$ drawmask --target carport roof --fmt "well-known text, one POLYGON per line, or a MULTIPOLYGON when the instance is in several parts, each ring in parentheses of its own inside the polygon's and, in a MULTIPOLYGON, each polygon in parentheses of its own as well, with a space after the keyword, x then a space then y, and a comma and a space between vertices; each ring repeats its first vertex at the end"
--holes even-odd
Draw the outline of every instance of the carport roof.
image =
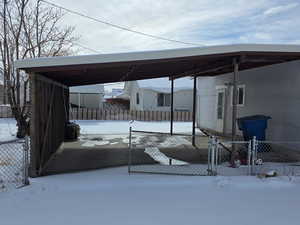
POLYGON ((15 61, 15 68, 24 70, 29 73, 36 73, 69 86, 86 85, 91 84, 116 82, 147 79, 163 77, 171 77, 176 78, 186 76, 213 76, 231 72, 233 71, 232 63, 234 58, 238 58, 240 65, 239 69, 243 70, 295 60, 300 60, 300 45, 282 45, 248 44, 237 44, 233 45, 202 47, 153 51, 123 53, 58 57, 47 57, 21 60, 15 61))

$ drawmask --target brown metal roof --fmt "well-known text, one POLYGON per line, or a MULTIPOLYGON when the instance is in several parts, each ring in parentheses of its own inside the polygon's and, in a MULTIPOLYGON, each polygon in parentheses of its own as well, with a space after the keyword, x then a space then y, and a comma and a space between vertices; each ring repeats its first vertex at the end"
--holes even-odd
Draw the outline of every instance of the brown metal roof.
POLYGON ((99 55, 64 57, 41 58, 19 61, 15 62, 16 68, 22 69, 28 72, 36 72, 51 79, 69 86, 86 85, 91 84, 116 82, 164 77, 201 76, 213 76, 231 72, 233 71, 232 63, 234 58, 240 59, 240 70, 243 70, 296 60, 300 60, 300 46, 294 45, 230 45, 228 46, 219 46, 200 48, 179 49, 171 50, 130 53, 99 55))

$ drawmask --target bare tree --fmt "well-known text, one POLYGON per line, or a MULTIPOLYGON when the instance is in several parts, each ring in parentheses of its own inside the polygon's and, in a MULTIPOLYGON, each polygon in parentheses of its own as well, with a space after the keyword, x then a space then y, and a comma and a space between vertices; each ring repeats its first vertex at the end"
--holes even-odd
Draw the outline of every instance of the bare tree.
POLYGON ((64 15, 61 10, 41 4, 40 0, 32 3, 28 0, 4 0, 0 14, 0 21, 2 25, 0 29, 0 48, 2 68, 6 89, 6 94, 12 109, 13 114, 16 119, 18 128, 17 137, 24 137, 29 131, 29 95, 29 80, 26 74, 15 69, 13 63, 15 60, 45 56, 54 56, 69 55, 73 53, 72 50, 73 44, 77 39, 74 35, 74 27, 70 26, 61 26, 60 23, 64 15))

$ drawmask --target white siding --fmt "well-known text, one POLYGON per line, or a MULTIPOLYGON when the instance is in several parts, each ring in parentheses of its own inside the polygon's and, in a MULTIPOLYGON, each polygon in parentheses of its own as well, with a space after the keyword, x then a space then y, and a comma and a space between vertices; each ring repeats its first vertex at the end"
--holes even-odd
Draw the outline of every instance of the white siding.
MULTIPOLYGON (((153 90, 141 88, 138 87, 138 83, 135 81, 131 81, 133 82, 127 82, 125 92, 130 92, 130 110, 134 110, 155 111, 170 111, 170 107, 162 107, 158 106, 157 100, 157 96, 159 92, 153 90), (139 93, 140 103, 141 104, 136 104, 136 93, 139 93)), ((192 101, 193 95, 192 90, 179 90, 181 91, 174 92, 174 110, 187 110, 191 111, 192 109, 193 99, 192 101)))
MULTIPOLYGON (((267 138, 274 140, 300 140, 300 119, 299 115, 300 105, 300 61, 285 63, 244 71, 240 72, 239 77, 239 84, 245 84, 245 106, 238 107, 238 117, 240 117, 257 114, 262 114, 273 117, 269 122, 269 126, 267 132, 267 138)), ((216 117, 215 106, 216 102, 215 91, 217 85, 223 85, 231 81, 233 74, 226 74, 215 78, 199 78, 198 87, 200 102, 199 111, 197 120, 200 126, 206 127, 214 130, 216 126, 216 117)), ((231 88, 228 88, 227 95, 227 101, 225 125, 226 134, 231 132, 231 114, 232 110, 231 101, 231 88)))
POLYGON ((130 110, 142 110, 143 108, 143 101, 144 103, 143 95, 143 91, 140 89, 139 89, 136 81, 131 81, 128 86, 130 94, 130 110), (139 93, 139 104, 137 104, 136 98, 136 94, 139 93))
POLYGON ((216 128, 216 91, 215 78, 209 77, 204 77, 200 78, 200 76, 197 81, 197 94, 198 98, 197 113, 197 122, 201 127, 215 130, 216 128))
MULTIPOLYGON (((143 100, 143 106, 142 110, 159 111, 170 111, 170 106, 158 106, 157 95, 158 97, 159 92, 154 91, 146 89, 139 89, 142 90, 143 96, 142 94, 143 100)), ((192 109, 192 102, 193 104, 192 95, 192 90, 182 90, 184 91, 179 91, 174 93, 174 110, 186 110, 191 111, 192 109)))

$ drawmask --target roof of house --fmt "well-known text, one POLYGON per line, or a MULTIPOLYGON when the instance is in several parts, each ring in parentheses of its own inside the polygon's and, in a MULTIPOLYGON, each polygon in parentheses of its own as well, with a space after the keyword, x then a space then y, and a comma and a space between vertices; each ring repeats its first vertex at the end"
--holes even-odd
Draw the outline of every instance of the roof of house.
POLYGON ((89 85, 79 86, 71 87, 70 89, 70 93, 82 93, 82 94, 86 93, 90 94, 94 93, 95 94, 99 94, 103 93, 104 95, 104 88, 102 84, 96 84, 94 85, 89 85))
MULTIPOLYGON (((140 88, 151 90, 158 92, 170 93, 171 91, 171 81, 167 78, 155 78, 157 79, 153 79, 141 80, 137 81, 140 88)), ((189 76, 188 78, 181 78, 174 81, 174 92, 184 90, 192 90, 193 86, 193 78, 192 80, 189 76)))
POLYGON ((62 83, 69 86, 74 86, 88 84, 105 83, 156 78, 162 77, 195 75, 200 76, 214 76, 234 71, 232 65, 233 59, 241 59, 240 63, 239 70, 243 70, 300 59, 300 45, 278 45, 274 44, 270 45, 262 44, 237 44, 233 45, 202 47, 189 48, 166 50, 139 52, 75 56, 57 57, 39 58, 19 60, 15 62, 15 67, 19 69, 23 69, 29 72, 35 72, 62 83))

